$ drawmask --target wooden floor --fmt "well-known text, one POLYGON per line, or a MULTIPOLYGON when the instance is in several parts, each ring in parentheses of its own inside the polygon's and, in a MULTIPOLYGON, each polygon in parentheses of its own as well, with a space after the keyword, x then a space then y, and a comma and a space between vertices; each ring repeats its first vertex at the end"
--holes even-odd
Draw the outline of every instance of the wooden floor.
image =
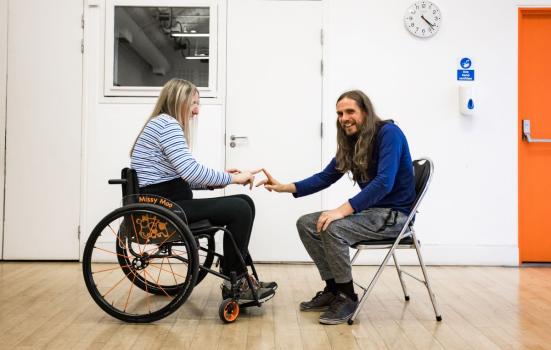
MULTIPOLYGON (((241 314, 235 323, 226 325, 219 320, 217 313, 220 298, 219 279, 211 276, 194 289, 189 299, 175 314, 153 324, 142 325, 126 324, 108 316, 93 301, 85 288, 80 263, 56 263, 36 262, 30 263, 0 262, 0 349, 33 349, 38 348, 61 349, 243 349, 551 349, 551 268, 451 267, 430 267, 429 272, 444 321, 436 322, 430 301, 423 286, 414 280, 407 280, 411 295, 411 301, 405 304, 395 270, 387 269, 368 300, 354 325, 325 326, 318 323, 319 314, 299 312, 298 303, 311 297, 321 286, 314 265, 258 265, 259 275, 265 280, 276 280, 280 287, 276 296, 261 308, 251 308, 241 314)), ((354 268, 355 280, 366 283, 376 268, 362 266, 354 268)), ((414 266, 409 271, 420 272, 414 266)))

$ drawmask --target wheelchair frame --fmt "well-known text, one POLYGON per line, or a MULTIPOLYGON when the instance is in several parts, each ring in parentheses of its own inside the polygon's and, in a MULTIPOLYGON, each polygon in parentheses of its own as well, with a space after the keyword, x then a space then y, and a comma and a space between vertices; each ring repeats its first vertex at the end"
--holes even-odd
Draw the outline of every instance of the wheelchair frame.
POLYGON ((165 198, 147 194, 140 194, 135 169, 123 168, 120 179, 109 179, 108 184, 118 184, 122 186, 123 205, 106 216, 97 224, 87 241, 83 256, 83 274, 87 288, 95 302, 111 316, 127 322, 145 323, 159 320, 175 312, 186 300, 195 286, 209 273, 230 282, 229 295, 219 305, 219 318, 226 323, 231 323, 237 319, 240 309, 252 306, 259 306, 268 299, 260 300, 252 278, 248 272, 238 275, 234 270, 225 275, 211 268, 216 256, 216 266, 224 256, 215 251, 214 234, 222 230, 229 239, 243 270, 248 271, 247 265, 251 266, 253 276, 258 280, 258 275, 248 250, 245 257, 240 252, 231 232, 224 227, 214 226, 207 219, 189 224, 184 211, 175 203, 165 198), (116 268, 105 268, 94 271, 92 267, 96 262, 94 249, 116 255, 118 264, 124 276, 109 289, 97 285, 109 278, 104 278, 105 273, 112 274, 116 268), (255 300, 239 304, 240 290, 239 280, 244 276, 255 300), (135 302, 136 308, 143 307, 143 299, 146 299, 148 306, 143 312, 128 312, 127 308, 132 306, 131 298, 134 286, 138 287, 134 293, 142 293, 142 298, 135 302), (105 231, 116 236, 115 252, 99 247, 104 241, 101 234, 105 231), (124 281, 129 285, 129 293, 107 301, 107 296, 124 281), (160 274, 169 270, 163 266, 166 258, 174 281, 167 285, 159 284, 160 274), (186 264, 185 276, 174 272, 170 259, 175 259, 180 264, 175 267, 183 268, 186 264), (157 281, 149 281, 155 276, 145 270, 150 266, 155 267, 158 271, 157 281), (199 250, 206 252, 205 261, 201 265, 198 255, 199 250), (201 246, 199 239, 207 238, 207 247, 201 246), (167 304, 151 312, 151 306, 162 305, 166 300, 167 304), (185 278, 180 284, 176 277, 185 278), (152 261, 156 259, 162 259, 161 263, 152 261), (151 295, 155 295, 156 299, 152 299, 151 295), (186 250, 180 251, 174 247, 186 250))

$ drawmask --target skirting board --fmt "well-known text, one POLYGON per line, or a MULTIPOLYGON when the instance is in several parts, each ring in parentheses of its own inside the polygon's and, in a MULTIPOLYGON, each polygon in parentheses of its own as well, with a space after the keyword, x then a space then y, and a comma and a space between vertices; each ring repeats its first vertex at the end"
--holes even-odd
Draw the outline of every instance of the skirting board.
MULTIPOLYGON (((421 251, 423 259, 426 265, 471 265, 494 266, 519 266, 518 246, 500 245, 433 245, 427 244, 421 246, 421 251)), ((383 259, 388 250, 365 250, 360 253, 355 263, 359 265, 379 265, 383 259)), ((414 249, 401 249, 396 252, 398 262, 402 265, 416 265, 419 263, 414 249)))
MULTIPOLYGON (((438 245, 424 244, 421 247, 422 256, 426 265, 469 265, 492 266, 519 266, 518 246, 513 245, 438 245)), ((355 265, 379 265, 382 261, 385 254, 389 250, 383 249, 378 250, 372 249, 362 251, 356 261, 355 265)), ((417 257, 413 249, 400 249, 395 252, 400 265, 418 265, 417 257)), ((309 259, 300 261, 286 259, 282 255, 281 259, 271 259, 268 261, 260 259, 255 259, 255 262, 288 263, 297 263, 312 262, 309 259)), ((97 246, 102 246, 106 249, 112 249, 114 243, 110 242, 100 242, 97 246)), ((107 253, 106 260, 115 259, 107 253)), ((350 256, 352 257, 355 251, 351 249, 350 256)), ((218 243, 217 248, 222 245, 218 243)))

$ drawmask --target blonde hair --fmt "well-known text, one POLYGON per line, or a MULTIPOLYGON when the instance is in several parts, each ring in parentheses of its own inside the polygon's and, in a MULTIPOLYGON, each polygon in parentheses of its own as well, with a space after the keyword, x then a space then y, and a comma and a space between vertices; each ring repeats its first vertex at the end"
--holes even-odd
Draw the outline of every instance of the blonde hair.
POLYGON ((193 106, 192 105, 193 97, 198 91, 197 87, 192 83, 183 79, 173 78, 164 85, 157 100, 154 108, 150 116, 142 128, 131 149, 130 154, 132 154, 136 144, 137 140, 142 133, 145 127, 150 120, 162 114, 166 114, 176 119, 182 128, 189 147, 191 148, 192 144, 192 129, 190 121, 193 106))

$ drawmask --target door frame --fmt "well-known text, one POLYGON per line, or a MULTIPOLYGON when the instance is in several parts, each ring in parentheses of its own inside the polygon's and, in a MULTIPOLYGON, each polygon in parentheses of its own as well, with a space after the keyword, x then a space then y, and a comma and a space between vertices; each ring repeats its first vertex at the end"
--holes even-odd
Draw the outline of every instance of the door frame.
POLYGON ((5 158, 6 154, 5 147, 6 135, 7 99, 7 50, 8 44, 7 40, 8 28, 8 0, 0 0, 0 23, 3 23, 0 28, 0 52, 6 53, 0 56, 0 151, 0 183, 2 187, 0 194, 0 260, 3 260, 4 220, 4 207, 5 185, 5 158))
POLYGON ((518 261, 519 265, 523 265, 523 255, 522 251, 523 247, 522 240, 521 214, 520 191, 521 187, 520 178, 521 167, 520 160, 520 148, 523 142, 527 142, 522 139, 522 117, 520 107, 520 34, 522 17, 524 13, 542 11, 548 13, 551 17, 551 6, 542 4, 540 5, 518 4, 516 5, 517 17, 517 42, 516 40, 517 48, 517 116, 516 120, 517 126, 517 195, 518 235, 517 239, 518 249, 518 261))

